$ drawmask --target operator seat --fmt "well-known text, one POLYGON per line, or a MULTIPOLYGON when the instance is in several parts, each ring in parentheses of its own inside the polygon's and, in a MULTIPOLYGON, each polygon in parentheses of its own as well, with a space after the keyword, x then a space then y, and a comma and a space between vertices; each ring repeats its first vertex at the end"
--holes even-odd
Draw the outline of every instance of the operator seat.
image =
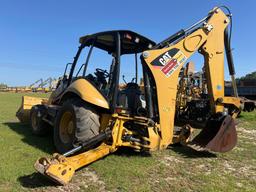
POLYGON ((139 112, 142 107, 141 95, 142 95, 141 91, 137 83, 128 83, 126 86, 126 88, 118 93, 117 106, 121 108, 126 110, 128 114, 133 115, 141 115, 139 112))

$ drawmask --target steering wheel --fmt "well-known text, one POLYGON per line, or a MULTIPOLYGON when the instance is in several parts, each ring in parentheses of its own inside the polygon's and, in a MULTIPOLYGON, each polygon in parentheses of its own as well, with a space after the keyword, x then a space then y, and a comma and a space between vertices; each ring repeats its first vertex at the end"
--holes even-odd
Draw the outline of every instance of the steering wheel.
POLYGON ((104 77, 105 78, 109 77, 109 72, 108 74, 107 70, 99 69, 101 68, 96 68, 96 73, 101 73, 104 77))

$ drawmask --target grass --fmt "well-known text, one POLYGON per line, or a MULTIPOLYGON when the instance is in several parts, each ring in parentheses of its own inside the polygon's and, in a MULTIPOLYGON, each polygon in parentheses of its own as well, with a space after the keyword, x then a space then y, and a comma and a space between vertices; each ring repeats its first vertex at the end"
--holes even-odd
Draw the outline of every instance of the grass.
MULTIPOLYGON (((0 191, 104 191, 208 191, 256 191, 256 112, 250 113, 242 113, 237 130, 239 139, 237 147, 229 153, 217 154, 197 152, 189 148, 180 146, 173 146, 166 150, 155 152, 149 155, 134 152, 128 149, 123 149, 78 171, 69 185, 65 186, 56 186, 43 177, 34 172, 33 164, 38 157, 45 156, 52 154, 54 150, 52 139, 52 135, 45 137, 36 137, 31 134, 29 126, 18 123, 15 117, 15 113, 20 104, 22 94, 16 93, 0 93, 0 182, 0 191)), ((35 96, 41 96, 45 94, 29 94, 35 96)))

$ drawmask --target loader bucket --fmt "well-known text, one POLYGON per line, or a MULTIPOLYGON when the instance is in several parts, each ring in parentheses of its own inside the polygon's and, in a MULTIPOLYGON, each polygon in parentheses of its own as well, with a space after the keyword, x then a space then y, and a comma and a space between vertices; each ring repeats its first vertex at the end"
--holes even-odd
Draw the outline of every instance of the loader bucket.
POLYGON ((30 111, 33 106, 36 105, 44 103, 48 102, 47 101, 47 99, 43 98, 32 97, 28 96, 23 96, 22 99, 22 103, 20 107, 16 113, 16 117, 18 118, 20 122, 24 123, 28 123, 30 118, 30 111))
POLYGON ((229 115, 228 115, 217 121, 215 119, 214 121, 210 120, 207 126, 193 139, 191 144, 189 145, 200 147, 198 148, 204 149, 215 152, 226 152, 232 150, 235 146, 237 142, 237 136, 234 119, 229 115))

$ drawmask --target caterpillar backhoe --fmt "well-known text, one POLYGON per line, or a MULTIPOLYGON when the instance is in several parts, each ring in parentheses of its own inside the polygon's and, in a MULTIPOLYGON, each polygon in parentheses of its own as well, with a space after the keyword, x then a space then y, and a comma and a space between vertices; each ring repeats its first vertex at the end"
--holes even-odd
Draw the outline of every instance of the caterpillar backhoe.
MULTIPOLYGON (((130 147, 137 151, 152 151, 166 149, 170 144, 181 143, 198 150, 205 150, 215 152, 227 152, 236 146, 237 137, 234 119, 242 109, 243 105, 237 94, 235 79, 235 73, 230 45, 231 31, 229 27, 231 23, 231 14, 226 7, 217 7, 209 12, 207 16, 187 29, 179 31, 160 43, 156 43, 149 39, 132 31, 120 30, 103 32, 81 37, 79 48, 73 62, 67 65, 63 77, 58 84, 57 88, 51 95, 49 99, 35 99, 27 97, 23 97, 23 105, 17 113, 18 118, 24 121, 30 120, 33 133, 40 135, 45 134, 49 127, 53 127, 54 143, 58 152, 49 158, 43 157, 37 160, 35 164, 36 170, 59 184, 68 184, 76 170, 114 152, 121 147, 130 147), (134 55, 135 77, 131 82, 127 83, 120 88, 119 75, 124 55, 134 55), (94 49, 99 49, 112 58, 109 70, 99 68, 93 73, 89 73, 89 62, 94 49), (191 75, 190 64, 184 66, 188 60, 196 51, 204 57, 204 69, 201 75, 191 75), (233 85, 235 96, 227 98, 224 94, 224 57, 225 53, 233 85), (137 56, 140 52, 142 72, 143 86, 138 85, 138 65, 137 56), (79 63, 85 48, 87 52, 84 62, 79 63), (192 138, 195 129, 201 130, 198 135, 192 138), (66 75, 67 68, 71 71, 66 75), (21 112, 26 109, 26 113, 21 112)), ((131 69, 131 59, 125 69, 131 69)))

